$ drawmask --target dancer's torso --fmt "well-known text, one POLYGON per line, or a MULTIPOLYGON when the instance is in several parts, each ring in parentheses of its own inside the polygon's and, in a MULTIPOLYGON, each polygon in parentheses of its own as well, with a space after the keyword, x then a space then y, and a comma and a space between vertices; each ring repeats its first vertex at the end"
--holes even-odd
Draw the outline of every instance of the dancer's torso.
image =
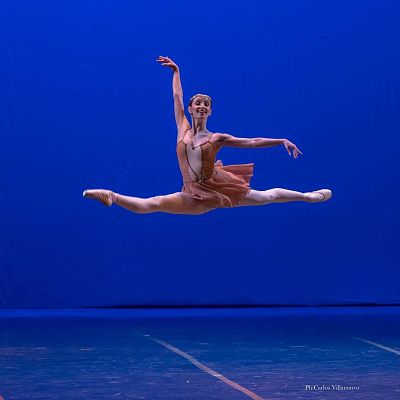
POLYGON ((197 144, 191 143, 193 140, 188 134, 184 134, 177 144, 177 155, 180 168, 184 182, 201 182, 210 178, 213 174, 214 170, 215 156, 219 149, 217 145, 213 142, 212 134, 202 136, 197 144))

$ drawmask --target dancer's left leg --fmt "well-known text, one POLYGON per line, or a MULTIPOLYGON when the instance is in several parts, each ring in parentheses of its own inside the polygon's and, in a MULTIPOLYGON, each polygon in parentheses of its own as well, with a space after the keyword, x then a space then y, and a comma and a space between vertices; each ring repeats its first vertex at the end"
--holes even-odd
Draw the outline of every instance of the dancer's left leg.
POLYGON ((241 200, 238 206, 249 206, 262 205, 274 203, 278 203, 298 201, 309 202, 320 202, 328 200, 331 198, 331 191, 327 189, 322 189, 318 191, 310 192, 304 192, 306 193, 280 188, 271 189, 262 191, 251 189, 250 191, 243 200, 241 200))

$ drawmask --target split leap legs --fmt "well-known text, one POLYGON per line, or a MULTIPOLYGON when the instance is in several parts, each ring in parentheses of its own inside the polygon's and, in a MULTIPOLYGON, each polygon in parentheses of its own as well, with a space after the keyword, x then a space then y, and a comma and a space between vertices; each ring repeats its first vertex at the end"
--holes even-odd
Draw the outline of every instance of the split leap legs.
MULTIPOLYGON (((85 190, 82 196, 97 200, 108 206, 115 204, 136 213, 145 214, 145 213, 162 212, 174 214, 181 214, 196 215, 203 214, 214 209, 192 203, 185 195, 180 192, 173 193, 168 195, 156 196, 148 198, 141 198, 122 195, 109 190, 97 189, 93 190, 85 190)), ((321 189, 317 191, 309 192, 304 193, 280 188, 268 189, 270 190, 260 191, 252 189, 246 196, 237 206, 250 206, 297 201, 310 202, 321 202, 329 200, 332 196, 331 190, 325 189, 321 189)))

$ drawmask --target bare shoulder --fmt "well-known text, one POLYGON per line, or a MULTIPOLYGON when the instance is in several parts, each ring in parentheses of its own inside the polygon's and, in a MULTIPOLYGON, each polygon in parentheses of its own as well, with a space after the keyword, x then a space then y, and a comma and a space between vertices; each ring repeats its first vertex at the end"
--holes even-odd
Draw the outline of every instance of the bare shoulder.
POLYGON ((183 124, 180 126, 178 127, 177 144, 180 140, 184 139, 183 138, 186 134, 191 128, 190 124, 188 122, 187 124, 183 124))
POLYGON ((211 142, 215 144, 215 143, 222 142, 224 141, 227 136, 228 135, 224 133, 220 133, 216 132, 217 133, 212 133, 211 138, 211 142))
POLYGON ((226 145, 226 141, 231 137, 230 135, 226 133, 217 132, 213 134, 212 133, 211 141, 217 149, 220 149, 226 145))

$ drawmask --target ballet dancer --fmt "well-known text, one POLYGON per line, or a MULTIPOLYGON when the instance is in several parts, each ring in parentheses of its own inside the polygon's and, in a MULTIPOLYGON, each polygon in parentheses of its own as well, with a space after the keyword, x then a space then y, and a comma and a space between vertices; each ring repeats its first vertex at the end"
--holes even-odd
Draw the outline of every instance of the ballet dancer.
POLYGON ((259 137, 253 138, 239 138, 226 133, 214 133, 208 130, 206 126, 208 118, 212 115, 212 100, 210 96, 203 94, 197 94, 190 98, 188 109, 192 121, 191 125, 185 115, 183 99, 183 91, 180 78, 180 70, 178 66, 171 58, 159 56, 157 62, 173 71, 172 85, 175 117, 177 128, 177 142, 176 149, 179 165, 183 179, 183 186, 181 192, 147 198, 142 198, 123 195, 110 190, 99 189, 85 190, 82 196, 97 200, 107 206, 114 204, 139 214, 158 212, 195 215, 203 214, 218 208, 245 206, 251 206, 298 201, 313 203, 328 201, 332 196, 332 192, 328 188, 305 193, 279 188, 264 190, 255 190, 249 186, 253 171, 254 164, 223 165, 221 160, 216 161, 216 155, 223 147, 228 146, 242 148, 253 148, 270 147, 283 145, 290 156, 297 159, 302 153, 295 144, 286 139, 275 139, 259 137))

